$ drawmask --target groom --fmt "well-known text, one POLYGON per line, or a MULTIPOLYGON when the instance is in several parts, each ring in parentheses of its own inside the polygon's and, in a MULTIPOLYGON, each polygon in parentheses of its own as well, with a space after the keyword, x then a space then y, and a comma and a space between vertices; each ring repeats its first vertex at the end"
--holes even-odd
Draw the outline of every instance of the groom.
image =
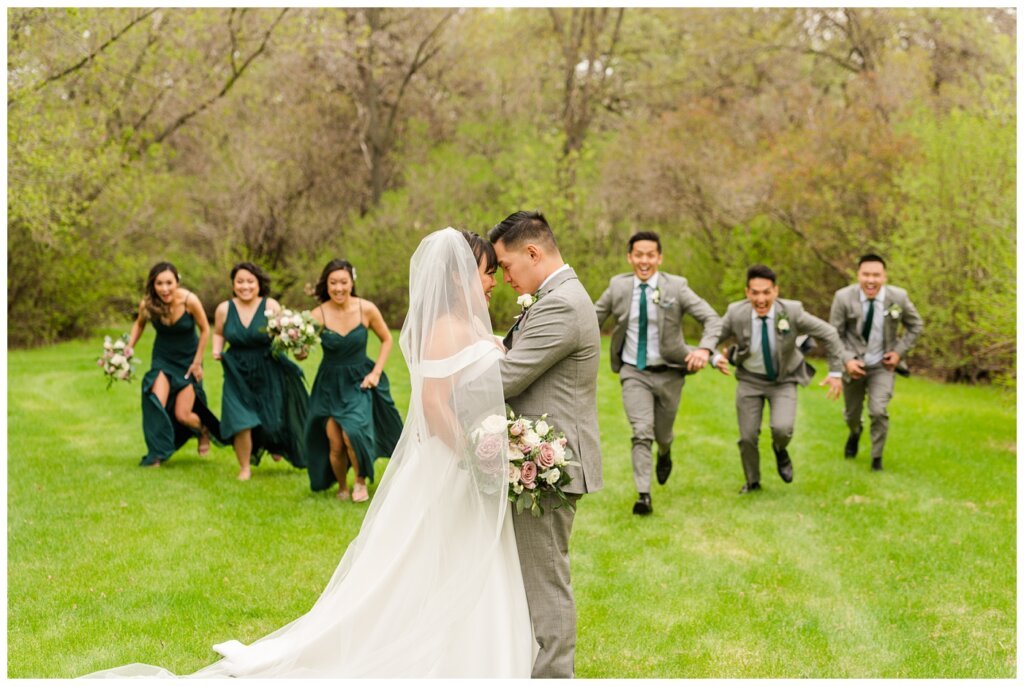
MULTIPOLYGON (((568 467, 573 480, 563 489, 575 505, 581 495, 601 489, 602 481, 596 393, 599 361, 600 333, 592 300, 572 269, 562 259, 550 227, 541 213, 518 211, 494 227, 489 234, 505 279, 519 294, 534 296, 505 340, 509 350, 500 367, 505 398, 515 412, 535 419, 546 413, 550 424, 565 435, 579 467, 568 467)), ((564 507, 554 509, 558 499, 546 498, 542 517, 533 517, 528 510, 513 518, 520 561, 534 633, 540 649, 531 673, 534 678, 572 678, 576 637, 576 611, 570 582, 568 545, 575 512, 564 507)))

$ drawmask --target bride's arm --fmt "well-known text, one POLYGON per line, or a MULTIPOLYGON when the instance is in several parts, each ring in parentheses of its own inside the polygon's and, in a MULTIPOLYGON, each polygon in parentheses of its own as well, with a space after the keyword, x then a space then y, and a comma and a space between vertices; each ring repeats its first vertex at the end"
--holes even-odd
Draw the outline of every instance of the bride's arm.
MULTIPOLYGON (((424 377, 421 397, 426 424, 429 432, 440 439, 458 455, 461 451, 464 432, 454 411, 451 401, 458 375, 450 375, 443 377, 424 377)), ((470 331, 466 322, 450 317, 445 317, 437 322, 432 330, 424 350, 423 360, 439 360, 450 357, 466 347, 471 339, 470 331)))

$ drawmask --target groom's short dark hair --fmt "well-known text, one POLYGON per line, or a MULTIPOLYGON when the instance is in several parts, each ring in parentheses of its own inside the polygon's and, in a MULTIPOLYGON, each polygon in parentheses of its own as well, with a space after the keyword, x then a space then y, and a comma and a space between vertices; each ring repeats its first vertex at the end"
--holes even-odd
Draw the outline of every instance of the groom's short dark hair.
POLYGON ((532 242, 544 245, 557 251, 557 245, 552 231, 543 215, 539 212, 517 211, 495 226, 489 232, 488 237, 492 244, 502 241, 507 249, 516 249, 526 243, 532 242))

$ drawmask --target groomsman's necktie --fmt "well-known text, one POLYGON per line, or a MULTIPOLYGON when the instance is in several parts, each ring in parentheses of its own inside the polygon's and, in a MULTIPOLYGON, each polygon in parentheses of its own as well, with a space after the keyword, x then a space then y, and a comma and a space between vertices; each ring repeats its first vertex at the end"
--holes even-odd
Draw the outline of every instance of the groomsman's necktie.
POLYGON ((868 308, 862 330, 862 337, 867 343, 871 332, 873 321, 875 299, 871 297, 868 301, 868 308))
POLYGON ((646 291, 649 285, 643 282, 640 286, 639 316, 638 331, 637 364, 636 365, 639 370, 645 369, 647 362, 647 335, 648 317, 646 291))
POLYGON ((763 359, 767 377, 773 382, 776 378, 776 374, 773 363, 769 339, 769 329, 767 315, 760 318, 762 324, 761 331, 761 344, 763 359))

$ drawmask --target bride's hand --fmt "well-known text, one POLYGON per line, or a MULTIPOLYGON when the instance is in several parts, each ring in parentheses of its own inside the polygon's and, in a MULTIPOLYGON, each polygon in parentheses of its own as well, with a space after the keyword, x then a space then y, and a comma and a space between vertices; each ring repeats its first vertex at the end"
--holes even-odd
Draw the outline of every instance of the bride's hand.
POLYGON ((506 353, 507 349, 504 345, 502 337, 495 335, 493 337, 496 346, 502 353, 506 353))

